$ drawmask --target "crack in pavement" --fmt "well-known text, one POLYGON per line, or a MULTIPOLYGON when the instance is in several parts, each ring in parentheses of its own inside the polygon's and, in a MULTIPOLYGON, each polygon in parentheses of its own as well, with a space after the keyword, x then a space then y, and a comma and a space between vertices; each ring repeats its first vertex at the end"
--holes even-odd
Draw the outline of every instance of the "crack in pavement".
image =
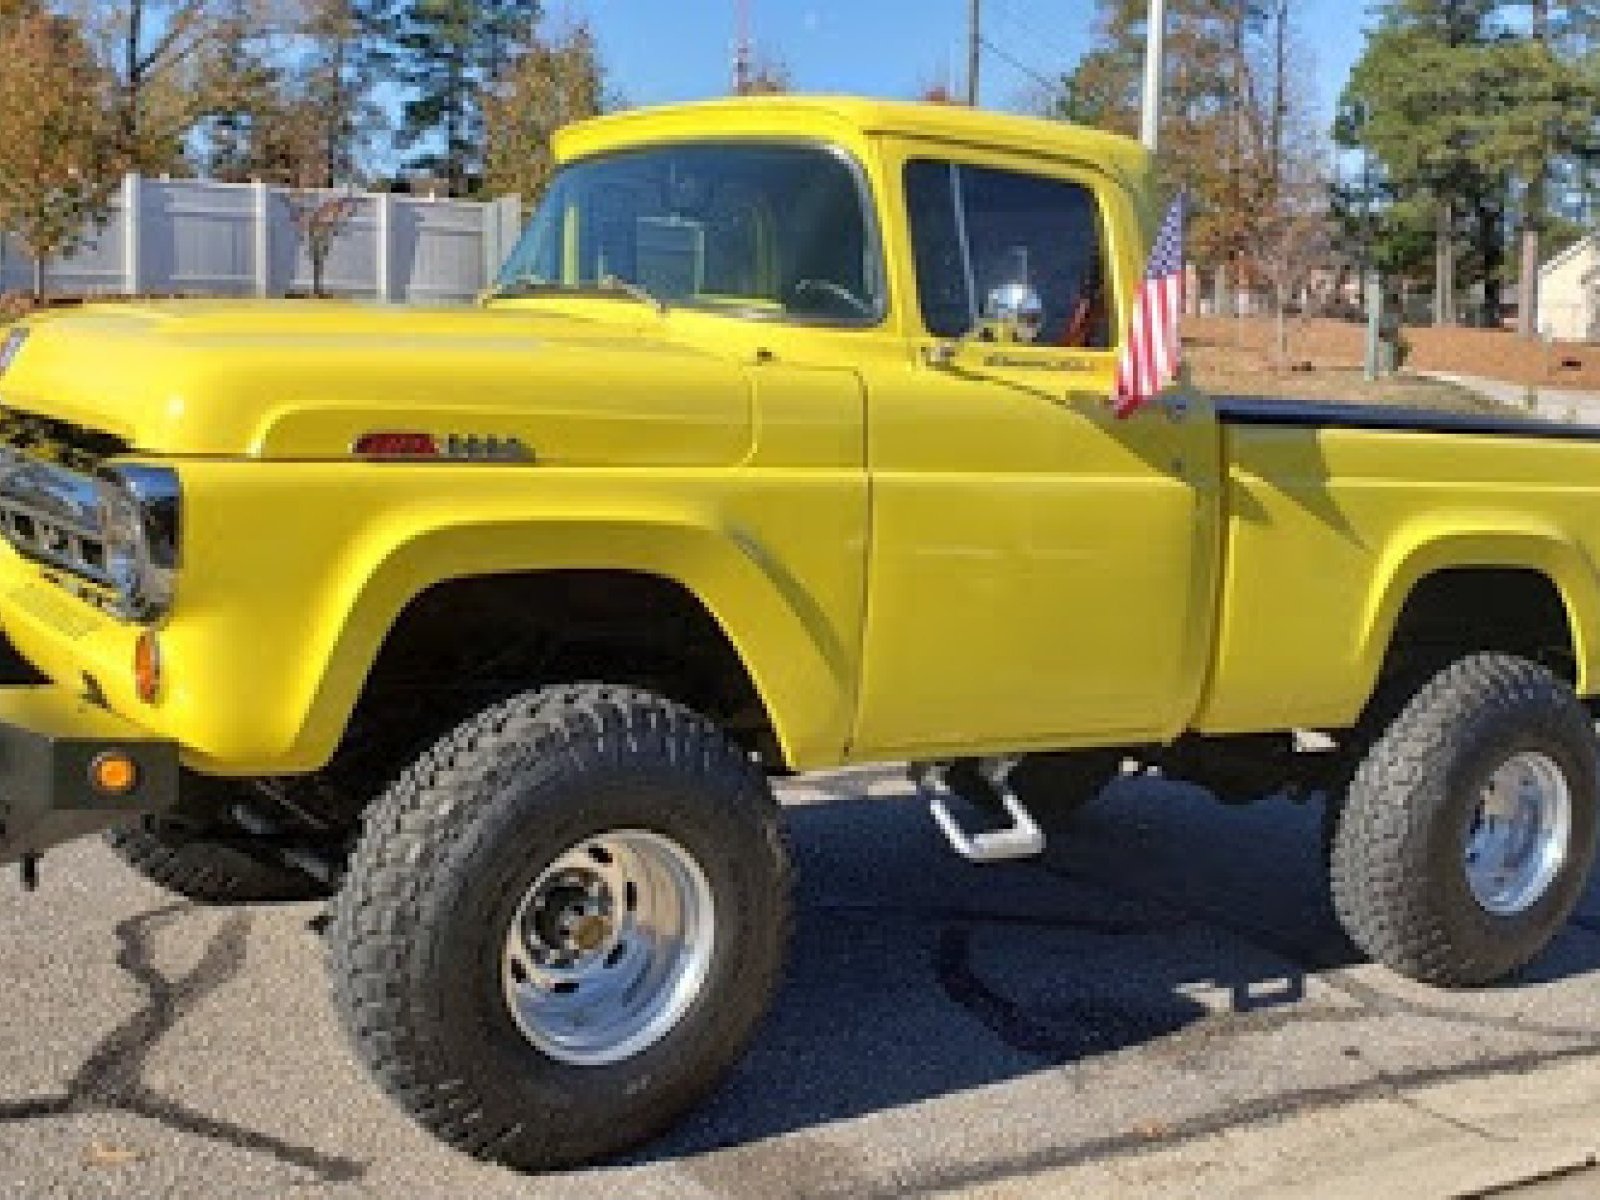
POLYGON ((1377 1074, 1379 1082, 1389 1086, 1383 1094, 1390 1100, 1423 1116, 1485 1140, 1505 1145, 1514 1144, 1518 1139, 1500 1134, 1486 1127, 1431 1107, 1407 1090, 1405 1084, 1392 1079, 1388 1072, 1378 1069, 1377 1074))
POLYGON ((301 1145, 197 1111, 148 1087, 142 1075, 157 1046, 203 1001, 238 975, 244 966, 250 917, 242 913, 232 914, 206 946, 197 965, 181 977, 169 980, 152 962, 153 935, 193 909, 182 903, 130 917, 114 927, 120 944, 116 964, 135 981, 145 996, 145 1003, 96 1044, 59 1095, 0 1101, 0 1123, 118 1111, 153 1120, 171 1129, 272 1158, 288 1166, 314 1173, 324 1183, 350 1182, 365 1176, 369 1164, 301 1145))

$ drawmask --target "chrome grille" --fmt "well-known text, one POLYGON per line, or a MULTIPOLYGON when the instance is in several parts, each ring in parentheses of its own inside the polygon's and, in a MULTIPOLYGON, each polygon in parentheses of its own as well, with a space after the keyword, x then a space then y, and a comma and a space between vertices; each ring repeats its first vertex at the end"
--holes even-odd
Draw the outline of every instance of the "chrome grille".
POLYGON ((25 456, 13 448, 0 446, 0 534, 17 552, 34 561, 58 568, 107 588, 113 585, 107 572, 97 487, 92 476, 25 456))

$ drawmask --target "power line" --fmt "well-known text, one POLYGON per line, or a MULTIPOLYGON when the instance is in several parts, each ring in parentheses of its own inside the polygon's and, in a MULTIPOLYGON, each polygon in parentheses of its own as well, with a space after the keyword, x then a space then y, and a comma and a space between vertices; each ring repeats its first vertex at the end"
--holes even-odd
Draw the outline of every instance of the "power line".
POLYGON ((1054 89, 1061 85, 1059 78, 1053 79, 1036 69, 1023 62, 1015 56, 986 37, 980 35, 981 46, 1019 73, 1048 89, 1054 89))
POLYGON ((1045 50, 1067 62, 1081 57, 1081 51, 1071 50, 1065 41, 1060 40, 1061 35, 1048 33, 1031 18, 1024 18, 1018 11, 1014 0, 1004 0, 994 12, 1004 22, 1008 21, 1031 42, 1040 45, 1045 50))

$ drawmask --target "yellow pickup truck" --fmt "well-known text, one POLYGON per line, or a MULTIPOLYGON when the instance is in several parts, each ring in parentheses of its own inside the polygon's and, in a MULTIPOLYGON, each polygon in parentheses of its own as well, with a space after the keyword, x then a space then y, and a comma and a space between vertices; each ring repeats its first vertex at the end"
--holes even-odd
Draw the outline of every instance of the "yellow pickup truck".
POLYGON ((1117 345, 1160 210, 1148 157, 1131 141, 1079 128, 951 108, 810 97, 717 102, 605 116, 558 137, 559 172, 496 285, 474 309, 433 311, 335 304, 193 303, 91 307, 14 326, 0 351, 0 855, 32 872, 51 844, 97 830, 147 876, 200 902, 329 898, 335 1001, 362 1057, 406 1110, 457 1148, 527 1169, 574 1163, 639 1143, 696 1103, 743 1050, 779 978, 789 917, 789 871, 769 777, 860 763, 907 761, 955 850, 982 863, 1039 852, 1047 826, 1131 762, 1239 798, 1289 789, 1324 797, 1335 907, 1356 944, 1397 971, 1441 985, 1480 985, 1530 960, 1569 916, 1595 854, 1597 777, 1589 701, 1600 689, 1600 431, 1489 416, 1206 398, 1180 385, 1127 420, 1110 411, 1117 345))

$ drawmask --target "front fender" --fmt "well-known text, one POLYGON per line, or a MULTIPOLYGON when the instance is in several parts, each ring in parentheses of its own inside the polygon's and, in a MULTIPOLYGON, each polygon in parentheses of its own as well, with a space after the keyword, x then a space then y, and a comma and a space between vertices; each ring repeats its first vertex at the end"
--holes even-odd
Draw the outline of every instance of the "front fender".
POLYGON ((254 775, 310 771, 325 765, 336 748, 386 635, 410 601, 437 584, 466 578, 545 570, 624 570, 670 580, 698 598, 740 655, 766 708, 788 764, 804 767, 839 761, 853 719, 862 615, 866 525, 865 483, 858 473, 691 470, 646 472, 434 465, 255 464, 244 470, 201 466, 186 474, 192 537, 177 609, 163 636, 172 684, 150 721, 184 745, 190 765, 217 774, 254 775))
POLYGON ((331 755, 385 637, 407 605, 428 588, 445 581, 535 570, 629 570, 674 582, 698 598, 726 634, 745 665, 771 719, 787 762, 798 765, 837 758, 847 736, 853 701, 853 651, 843 644, 829 614, 820 611, 802 586, 756 541, 742 539, 737 532, 664 519, 651 521, 564 515, 559 522, 532 526, 490 524, 426 531, 396 546, 357 586, 344 620, 326 622, 335 636, 311 657, 326 664, 310 673, 314 680, 302 727, 294 737, 296 760, 321 763, 331 755))

